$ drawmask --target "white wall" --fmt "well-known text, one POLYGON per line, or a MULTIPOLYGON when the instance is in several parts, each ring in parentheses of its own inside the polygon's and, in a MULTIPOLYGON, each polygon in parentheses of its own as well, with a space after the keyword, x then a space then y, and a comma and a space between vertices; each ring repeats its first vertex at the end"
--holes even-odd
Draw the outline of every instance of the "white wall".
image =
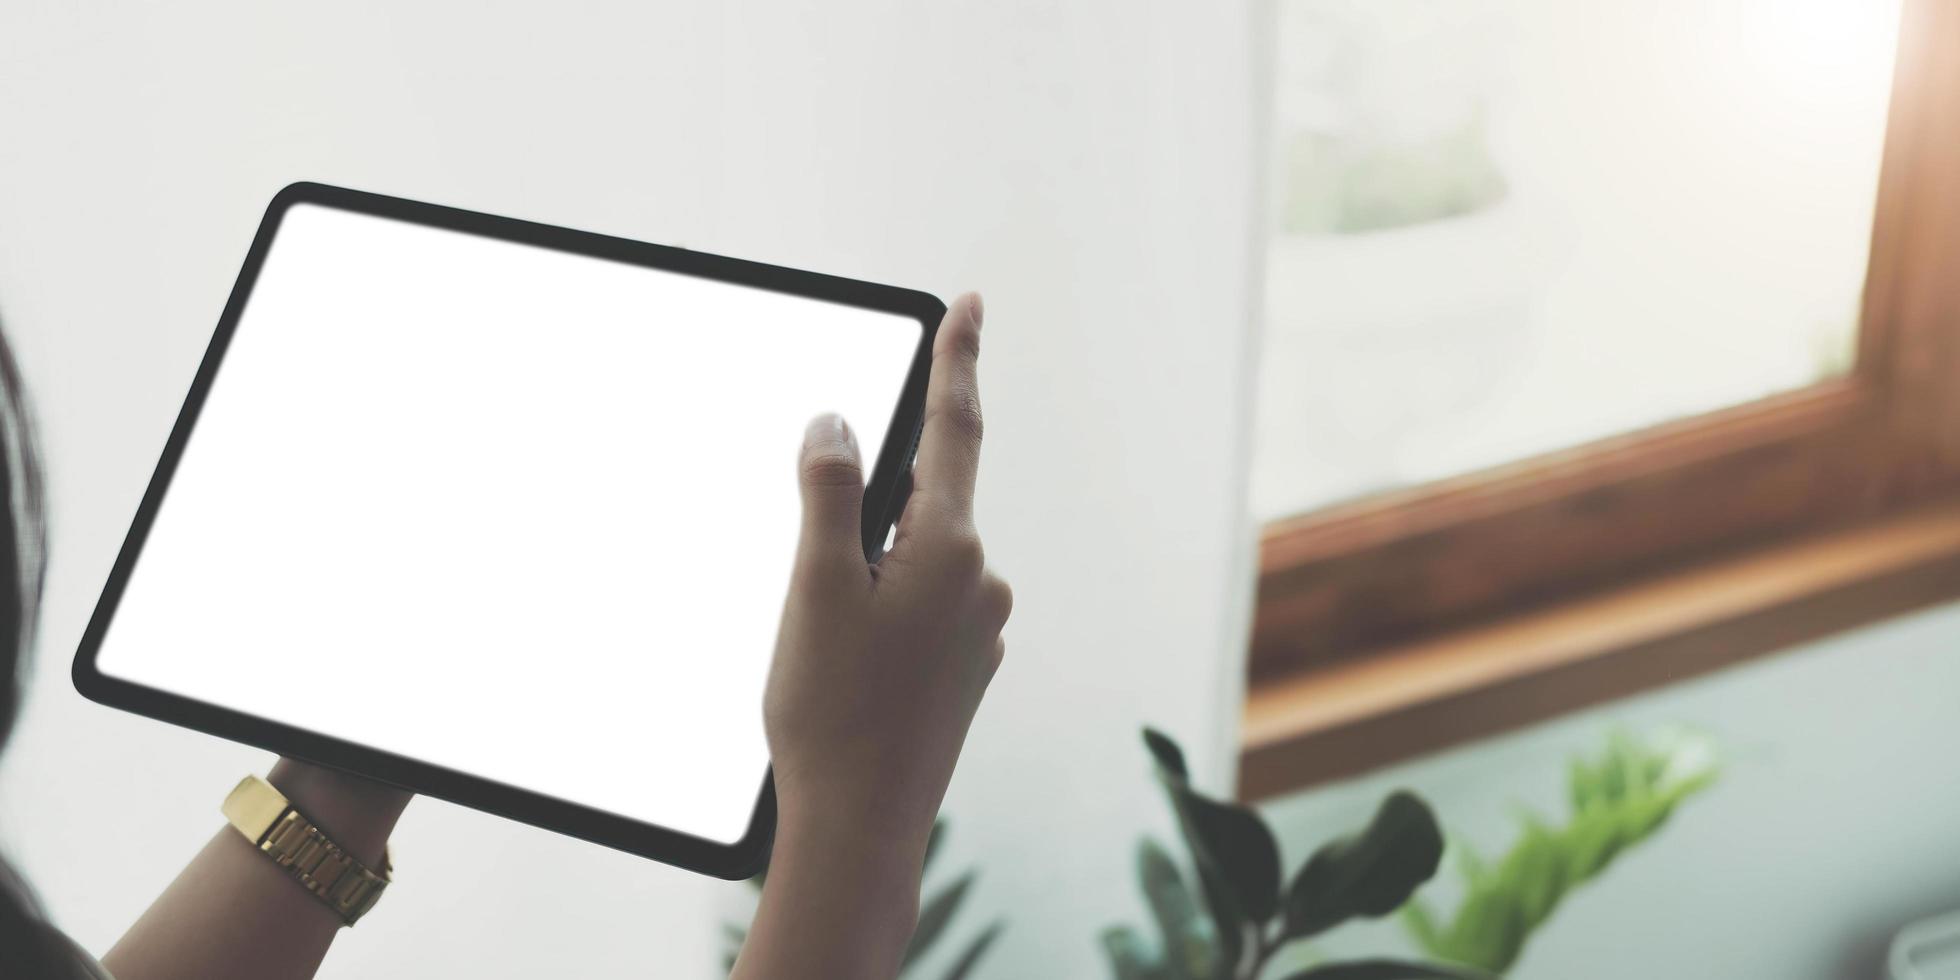
MULTIPOLYGON (((52 578, 28 712, 0 772, 0 833, 55 915, 86 947, 103 950, 216 825, 219 795, 263 754, 84 703, 68 686, 67 662, 267 197, 294 178, 321 180, 923 288, 987 291, 989 447, 979 513, 993 556, 1018 587, 1008 663, 977 723, 949 801, 956 825, 946 861, 987 867, 964 922, 1006 911, 1014 924, 984 972, 996 977, 1096 975, 1095 929, 1138 910, 1128 884, 1129 843, 1139 828, 1164 824, 1133 733, 1145 719, 1175 730, 1219 773, 1237 697, 1232 667, 1247 584, 1239 465, 1253 162, 1249 12, 1240 5, 1114 0, 1068 3, 751 2, 629 3, 350 2, 328 6, 234 3, 93 5, 18 0, 0 6, 0 307, 40 406, 54 504, 52 578), (125 837, 132 814, 146 822, 151 848, 103 848, 99 835, 125 837)), ((331 958, 325 976, 708 976, 718 960, 713 919, 734 901, 732 887, 433 801, 417 802, 397 835, 398 886, 331 958)), ((349 678, 386 699, 386 677, 349 678)))
MULTIPOLYGON (((1569 897, 1532 941, 1513 975, 1520 980, 1650 980, 1655 977, 1805 980, 1882 976, 1886 945, 1903 924, 1960 908, 1960 771, 1951 748, 1960 742, 1960 603, 1882 623, 1725 672, 1280 801, 1266 808, 1293 863, 1331 835, 1364 821, 1379 797, 1397 785, 1412 788, 1430 801, 1447 827, 1471 841, 1487 858, 1502 854, 1516 838, 1516 809, 1521 803, 1557 820, 1565 813, 1565 765, 1573 755, 1597 753, 1614 727, 1637 733, 1668 725, 1689 725, 1713 736, 1724 758, 1724 771, 1713 788, 1685 803, 1655 837, 1625 854, 1601 878, 1569 897)), ((1340 955, 1407 950, 1398 925, 1366 923, 1331 934, 1320 951, 1340 955)), ((1434 885, 1444 910, 1453 908, 1454 873, 1447 866, 1434 885)))

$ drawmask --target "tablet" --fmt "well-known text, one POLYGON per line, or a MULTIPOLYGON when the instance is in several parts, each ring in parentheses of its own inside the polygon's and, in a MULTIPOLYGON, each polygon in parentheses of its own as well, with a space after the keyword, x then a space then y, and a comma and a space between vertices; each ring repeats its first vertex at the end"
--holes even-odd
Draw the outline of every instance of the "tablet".
POLYGON ((765 862, 775 817, 760 707, 801 520, 795 465, 807 421, 821 412, 841 412, 875 460, 868 470, 864 515, 866 558, 875 557, 903 502, 899 488, 917 443, 933 333, 946 307, 929 294, 315 184, 294 184, 272 200, 81 643, 73 669, 78 690, 93 700, 721 877, 749 876, 765 862))

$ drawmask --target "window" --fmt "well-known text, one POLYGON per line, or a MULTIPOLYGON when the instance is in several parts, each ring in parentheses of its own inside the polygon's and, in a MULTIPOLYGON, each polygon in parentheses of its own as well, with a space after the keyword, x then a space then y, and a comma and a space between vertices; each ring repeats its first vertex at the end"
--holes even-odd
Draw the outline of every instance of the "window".
MULTIPOLYGON (((1627 0, 1575 5, 1549 0, 1281 0, 1274 63, 1272 213, 1252 495, 1255 514, 1266 521, 1252 647, 1247 769, 1250 792, 1284 788, 1300 739, 1470 692, 1424 676, 1425 694, 1385 697, 1386 658, 1422 649, 1432 676, 1441 662, 1436 638, 1768 553, 1940 505, 1960 482, 1960 277, 1946 273, 1960 251, 1960 8, 1930 0, 1894 7, 1868 0, 1627 0), (1377 706, 1327 704, 1329 697, 1364 687, 1377 706), (1288 704, 1289 686, 1321 704, 1288 704)), ((1580 653, 1532 668, 1489 648, 1462 684, 1537 682, 1528 710, 1465 728, 1473 734, 1613 693, 1596 678, 1547 687, 1548 671, 1573 667, 1580 653)), ((1666 680, 1665 671, 1620 668, 1643 685, 1666 680)))
POLYGON ((1868 254, 1899 10, 1867 0, 1615 0, 1597 3, 1292 0, 1282 6, 1274 136, 1274 230, 1269 242, 1254 512, 1272 520, 1378 490, 1414 485, 1807 386, 1849 369, 1868 254))

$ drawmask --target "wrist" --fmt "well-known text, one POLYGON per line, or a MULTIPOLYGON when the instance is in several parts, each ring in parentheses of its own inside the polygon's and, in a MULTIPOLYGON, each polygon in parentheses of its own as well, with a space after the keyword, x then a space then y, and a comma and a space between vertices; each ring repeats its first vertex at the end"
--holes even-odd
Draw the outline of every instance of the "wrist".
POLYGON ((775 842, 758 910, 733 975, 741 977, 896 977, 918 918, 923 844, 890 837, 833 807, 808 807, 800 796, 779 796, 775 842))
POLYGON ((343 772, 283 757, 265 777, 292 805, 357 860, 377 869, 381 866, 384 845, 412 795, 408 791, 343 772))
POLYGON ((795 810, 780 815, 763 895, 764 906, 781 905, 808 917, 819 907, 872 925, 861 938, 870 946, 898 954, 911 936, 917 919, 923 863, 923 840, 895 839, 877 830, 805 811, 795 810))
MULTIPOLYGON (((780 855, 786 850, 802 853, 821 853, 873 873, 889 874, 916 885, 922 871, 925 846, 930 828, 914 834, 908 826, 899 826, 887 821, 868 821, 842 811, 779 809, 773 854, 780 855)), ((772 856, 772 872, 776 864, 772 856)))
POLYGON ((894 778, 868 781, 833 772, 778 767, 774 773, 777 804, 778 837, 791 830, 806 838, 822 839, 844 849, 864 850, 868 846, 898 859, 921 859, 938 812, 939 795, 911 791, 917 781, 894 778))
POLYGON ((929 826, 914 834, 909 821, 874 820, 850 808, 835 806, 814 806, 794 797, 780 802, 769 873, 772 881, 780 871, 799 872, 813 870, 823 877, 845 880, 855 890, 899 897, 905 902, 916 905, 929 826))

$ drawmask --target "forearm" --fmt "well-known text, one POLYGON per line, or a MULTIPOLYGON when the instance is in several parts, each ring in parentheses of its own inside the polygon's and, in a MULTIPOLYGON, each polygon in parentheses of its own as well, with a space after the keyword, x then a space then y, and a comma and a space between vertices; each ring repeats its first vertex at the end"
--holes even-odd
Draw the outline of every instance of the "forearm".
MULTIPOLYGON (((311 978, 342 925, 338 916, 227 825, 218 832, 110 951, 103 963, 120 980, 169 980, 231 976, 262 978, 311 978)), ((381 868, 385 842, 410 797, 405 792, 334 771, 282 759, 267 779, 356 859, 372 868, 381 868)))
POLYGON ((859 828, 836 826, 786 813, 780 825, 758 912, 731 976, 737 980, 773 980, 790 977, 824 980, 876 980, 895 977, 916 922, 924 839, 896 839, 859 828))

